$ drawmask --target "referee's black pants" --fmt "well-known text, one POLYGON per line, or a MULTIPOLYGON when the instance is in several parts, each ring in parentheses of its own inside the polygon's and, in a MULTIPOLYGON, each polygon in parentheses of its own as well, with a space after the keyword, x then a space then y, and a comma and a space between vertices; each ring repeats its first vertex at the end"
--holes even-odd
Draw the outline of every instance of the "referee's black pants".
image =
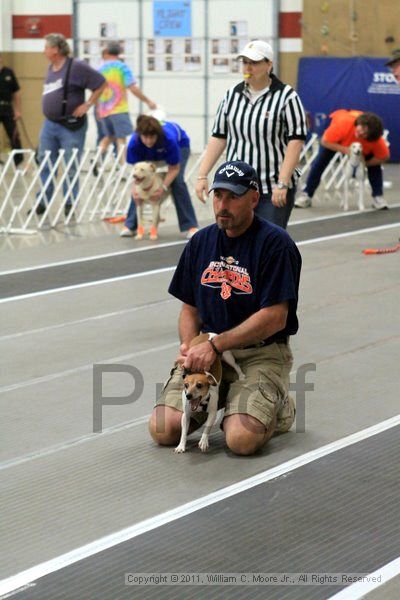
POLYGON ((254 212, 259 216, 285 229, 286 229, 294 204, 296 188, 294 187, 287 190, 286 203, 285 207, 275 207, 271 201, 272 194, 266 193, 261 194, 258 204, 254 212))
MULTIPOLYGON (((0 120, 3 124, 9 140, 11 148, 14 150, 18 150, 22 149, 21 142, 17 126, 17 123, 14 119, 14 115, 9 113, 7 114, 0 114, 0 120)), ((23 154, 17 154, 13 156, 15 166, 18 166, 23 160, 23 154)))

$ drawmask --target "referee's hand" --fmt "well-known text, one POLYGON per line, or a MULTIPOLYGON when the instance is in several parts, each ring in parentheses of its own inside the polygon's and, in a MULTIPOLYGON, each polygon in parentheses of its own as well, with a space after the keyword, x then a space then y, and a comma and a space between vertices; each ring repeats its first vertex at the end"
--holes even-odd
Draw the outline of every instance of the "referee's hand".
POLYGON ((285 189, 279 189, 278 187, 274 187, 272 191, 272 196, 271 200, 272 204, 276 207, 281 208, 285 206, 287 201, 287 190, 285 189))
POLYGON ((205 204, 208 196, 208 183, 207 179, 198 179, 196 183, 195 190, 197 196, 200 201, 205 204))

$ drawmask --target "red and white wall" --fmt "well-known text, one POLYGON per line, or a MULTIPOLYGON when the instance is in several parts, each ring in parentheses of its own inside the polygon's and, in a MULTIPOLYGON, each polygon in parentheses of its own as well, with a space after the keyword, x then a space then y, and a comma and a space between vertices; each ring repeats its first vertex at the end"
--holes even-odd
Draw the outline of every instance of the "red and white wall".
POLYGON ((279 49, 281 53, 302 52, 303 48, 301 26, 301 22, 303 7, 303 0, 281 0, 280 6, 279 25, 279 49))

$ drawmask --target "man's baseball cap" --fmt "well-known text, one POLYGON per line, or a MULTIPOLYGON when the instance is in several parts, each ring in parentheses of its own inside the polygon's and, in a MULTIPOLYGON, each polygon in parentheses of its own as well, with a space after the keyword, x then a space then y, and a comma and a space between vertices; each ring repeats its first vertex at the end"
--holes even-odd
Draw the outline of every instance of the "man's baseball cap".
POLYGON ((400 48, 396 48, 392 53, 392 57, 389 61, 385 63, 385 66, 390 66, 399 61, 400 61, 400 48))
POLYGON ((237 58, 241 58, 244 57, 254 61, 259 61, 267 59, 269 61, 273 61, 273 55, 274 55, 272 47, 266 42, 261 40, 256 40, 247 44, 238 55, 237 58))
POLYGON ((254 190, 258 191, 259 187, 257 174, 254 168, 245 162, 239 161, 231 161, 223 164, 216 171, 210 190, 221 189, 225 189, 232 192, 238 196, 244 195, 246 193, 250 190, 254 190))

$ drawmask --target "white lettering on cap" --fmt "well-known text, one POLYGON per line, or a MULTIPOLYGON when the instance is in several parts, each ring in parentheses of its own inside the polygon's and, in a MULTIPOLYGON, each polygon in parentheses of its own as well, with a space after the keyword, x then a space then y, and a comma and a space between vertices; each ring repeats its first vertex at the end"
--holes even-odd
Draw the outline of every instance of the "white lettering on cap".
MULTIPOLYGON (((226 171, 228 170, 236 172, 239 176, 243 176, 245 175, 244 172, 234 165, 230 164, 226 165, 225 165, 222 169, 218 171, 218 174, 222 174, 226 171)), ((229 177, 233 174, 232 172, 230 176, 229 174, 228 177, 229 177)))

